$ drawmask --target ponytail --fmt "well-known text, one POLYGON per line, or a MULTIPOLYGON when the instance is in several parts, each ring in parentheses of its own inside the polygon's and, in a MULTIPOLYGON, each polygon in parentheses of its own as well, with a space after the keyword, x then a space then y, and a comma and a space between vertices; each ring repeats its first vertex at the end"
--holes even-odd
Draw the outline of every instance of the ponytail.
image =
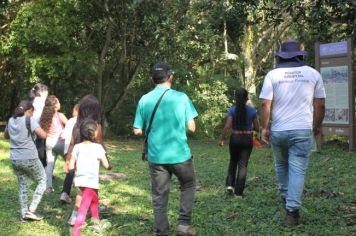
POLYGON ((239 130, 244 130, 246 125, 247 116, 246 107, 246 102, 248 99, 248 93, 246 89, 242 88, 238 88, 235 93, 235 97, 236 105, 235 115, 234 119, 236 123, 238 131, 239 130))
POLYGON ((35 84, 33 88, 29 91, 29 99, 34 101, 35 97, 39 97, 41 96, 41 92, 48 91, 48 87, 44 84, 40 83, 36 83, 38 84, 35 84))

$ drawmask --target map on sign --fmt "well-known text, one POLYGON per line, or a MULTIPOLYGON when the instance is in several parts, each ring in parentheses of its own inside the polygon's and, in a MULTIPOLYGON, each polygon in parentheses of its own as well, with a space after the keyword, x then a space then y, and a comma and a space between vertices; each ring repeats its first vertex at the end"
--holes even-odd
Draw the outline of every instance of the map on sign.
POLYGON ((326 97, 327 97, 325 106, 326 106, 325 114, 324 123, 341 124, 349 124, 349 118, 348 85, 348 66, 336 66, 334 67, 324 67, 320 69, 324 84, 326 92, 326 97))

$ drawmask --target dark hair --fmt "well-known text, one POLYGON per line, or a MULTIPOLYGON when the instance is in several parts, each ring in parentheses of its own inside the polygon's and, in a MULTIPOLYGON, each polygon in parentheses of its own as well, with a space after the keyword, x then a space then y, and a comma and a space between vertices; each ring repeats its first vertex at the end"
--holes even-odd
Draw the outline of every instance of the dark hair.
POLYGON ((15 109, 13 113, 13 118, 22 117, 27 110, 34 109, 34 108, 31 101, 28 99, 24 99, 26 100, 21 100, 17 107, 15 109))
POLYGON ((33 88, 32 88, 29 93, 29 97, 32 101, 35 97, 39 97, 41 92, 48 91, 48 87, 44 84, 40 83, 36 83, 38 84, 35 84, 33 88))
POLYGON ((58 102, 57 96, 51 95, 47 97, 45 101, 45 105, 42 112, 40 119, 40 123, 41 127, 44 131, 48 132, 52 123, 52 120, 55 113, 56 112, 55 107, 55 106, 58 102))
POLYGON ((85 119, 80 126, 80 137, 81 141, 88 141, 95 142, 95 132, 97 128, 97 124, 94 120, 90 119, 85 119))
POLYGON ((292 62, 302 62, 304 61, 304 57, 300 55, 298 56, 296 56, 291 58, 285 59, 281 57, 277 56, 276 55, 277 62, 281 63, 292 62))
POLYGON ((246 108, 246 103, 248 99, 248 93, 246 89, 242 88, 238 88, 235 93, 236 108, 235 113, 235 120, 237 127, 238 130, 242 130, 246 129, 244 128, 246 124, 246 115, 247 117, 246 108))
POLYGON ((78 103, 79 107, 77 119, 77 121, 73 129, 72 133, 75 138, 75 143, 79 143, 82 140, 80 132, 80 128, 82 124, 86 119, 90 119, 95 121, 97 125, 98 124, 101 124, 101 108, 100 104, 98 100, 95 96, 91 95, 86 95, 78 103))
POLYGON ((95 121, 99 124, 101 123, 101 108, 100 104, 98 100, 95 96, 91 95, 85 95, 79 102, 79 109, 78 114, 77 123, 79 123, 83 122, 84 119, 89 118, 95 121))

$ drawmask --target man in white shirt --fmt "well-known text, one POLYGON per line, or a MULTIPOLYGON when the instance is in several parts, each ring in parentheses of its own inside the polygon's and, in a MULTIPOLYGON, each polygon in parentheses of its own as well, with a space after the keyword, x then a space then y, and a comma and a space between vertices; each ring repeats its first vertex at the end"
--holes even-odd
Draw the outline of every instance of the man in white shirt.
POLYGON ((325 90, 320 73, 314 69, 304 64, 303 57, 307 55, 307 51, 301 51, 299 42, 292 40, 288 40, 282 44, 281 50, 275 54, 277 61, 277 66, 266 75, 260 96, 261 101, 262 121, 262 139, 267 143, 271 142, 275 163, 275 167, 279 184, 279 191, 281 196, 285 203, 286 211, 285 226, 292 227, 300 223, 299 210, 301 206, 301 197, 303 192, 305 175, 308 165, 312 145, 313 133, 316 135, 320 133, 325 110, 325 90), (271 127, 269 129, 269 124, 271 113, 272 117, 271 127))

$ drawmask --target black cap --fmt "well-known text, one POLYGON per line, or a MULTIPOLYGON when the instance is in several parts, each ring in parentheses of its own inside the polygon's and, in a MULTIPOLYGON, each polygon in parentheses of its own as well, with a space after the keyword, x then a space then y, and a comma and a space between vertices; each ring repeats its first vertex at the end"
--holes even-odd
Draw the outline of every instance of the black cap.
POLYGON ((152 78, 155 83, 161 83, 167 80, 168 78, 168 76, 172 74, 172 72, 170 68, 167 64, 162 63, 158 63, 154 65, 152 69, 152 78))

